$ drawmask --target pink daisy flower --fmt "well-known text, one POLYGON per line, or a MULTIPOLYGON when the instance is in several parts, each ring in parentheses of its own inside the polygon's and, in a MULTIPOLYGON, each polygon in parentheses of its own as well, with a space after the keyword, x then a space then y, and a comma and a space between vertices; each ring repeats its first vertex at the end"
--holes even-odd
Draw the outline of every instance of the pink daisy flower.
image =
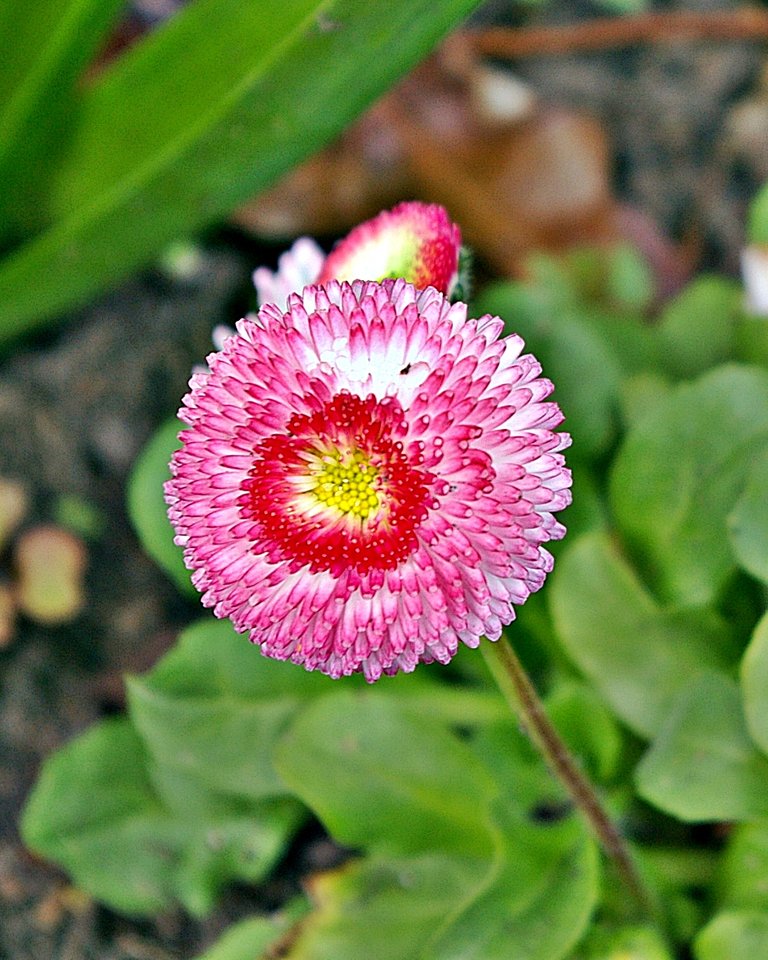
POLYGON ((336 677, 362 671, 369 681, 432 661, 449 662, 460 642, 475 648, 483 635, 494 640, 514 617, 514 608, 541 586, 553 562, 543 544, 565 533, 552 514, 570 503, 570 477, 561 452, 570 442, 567 434, 552 431, 563 420, 557 404, 545 401, 553 388, 518 336, 502 337, 502 320, 489 316, 468 320, 465 304, 451 304, 434 287, 421 291, 403 280, 331 282, 289 296, 286 311, 269 304, 237 325, 237 330, 208 361, 210 369, 193 376, 180 416, 186 423, 166 487, 169 514, 204 604, 230 620, 270 657, 290 660, 336 677))
POLYGON ((258 267, 253 274, 253 280, 256 290, 259 306, 269 303, 275 304, 282 309, 286 308, 288 296, 294 292, 300 292, 304 287, 317 281, 325 259, 325 254, 316 242, 308 237, 300 237, 289 250, 282 254, 278 261, 278 269, 275 273, 264 267, 258 267))
POLYGON ((421 290, 431 285, 449 297, 459 280, 459 260, 461 249, 461 234, 458 226, 451 222, 444 207, 415 202, 402 202, 390 211, 384 211, 374 218, 359 225, 344 239, 340 241, 326 259, 317 278, 320 284, 332 279, 341 280, 403 278, 421 290))
POLYGON ((317 243, 309 237, 301 237, 278 259, 278 269, 274 272, 263 266, 254 271, 253 278, 259 306, 272 303, 285 310, 289 294, 301 291, 305 286, 334 279, 351 281, 357 279, 380 280, 402 276, 420 289, 431 285, 449 296, 453 293, 459 279, 461 237, 459 227, 452 223, 443 207, 414 201, 402 203, 355 228, 348 236, 339 242, 327 258, 317 243))

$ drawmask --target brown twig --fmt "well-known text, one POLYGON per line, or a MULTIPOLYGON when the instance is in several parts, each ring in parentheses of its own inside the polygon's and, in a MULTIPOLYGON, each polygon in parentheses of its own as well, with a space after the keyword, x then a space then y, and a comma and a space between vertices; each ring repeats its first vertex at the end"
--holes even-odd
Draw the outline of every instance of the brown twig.
POLYGON ((476 51, 484 55, 508 58, 601 51, 662 42, 703 41, 768 41, 768 11, 747 6, 738 9, 695 12, 687 11, 642 14, 637 16, 600 18, 564 26, 510 28, 498 27, 468 31, 467 36, 476 51))

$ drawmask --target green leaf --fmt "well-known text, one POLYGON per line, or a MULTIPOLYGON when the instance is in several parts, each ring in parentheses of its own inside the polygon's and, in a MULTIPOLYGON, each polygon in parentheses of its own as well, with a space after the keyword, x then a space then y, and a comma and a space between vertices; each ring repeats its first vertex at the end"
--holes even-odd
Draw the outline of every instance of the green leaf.
POLYGON ((653 928, 636 926, 607 930, 595 927, 585 942, 581 945, 572 960, 673 960, 659 933, 653 928))
POLYGON ((694 944, 694 955, 697 960, 757 960, 768 955, 768 912, 749 911, 745 910, 720 913, 701 931, 694 944))
MULTIPOLYGON (((498 867, 486 889, 444 933, 441 938, 424 956, 430 960, 559 960, 568 954, 585 932, 598 897, 599 887, 599 863, 596 845, 583 835, 570 847, 556 853, 530 847, 524 831, 509 831, 498 867), (524 881, 520 865, 528 856, 535 865, 533 876, 524 881)), ((503 831, 506 826, 502 818, 500 825, 503 831)))
POLYGON ((412 857, 390 858, 380 855, 349 863, 338 870, 315 877, 311 881, 310 892, 316 908, 302 923, 299 934, 282 956, 287 960, 407 960, 420 960, 428 943, 476 887, 483 872, 481 865, 476 861, 434 852, 412 857))
POLYGON ((767 613, 757 625, 742 661, 741 670, 741 682, 747 726, 754 741, 764 753, 768 754, 768 616, 767 613))
POLYGON ((734 508, 727 518, 728 534, 733 551, 739 563, 746 571, 768 584, 768 449, 754 458, 749 467, 745 488, 734 508))
POLYGON ((51 158, 59 158, 70 133, 75 102, 74 91, 75 82, 114 20, 125 0, 36 0, 33 13, 26 4, 8 1, 0 7, 0 119, 0 231, 28 232, 41 224, 51 172, 51 158))
POLYGON ((268 804, 242 809, 221 797, 205 818, 183 810, 177 815, 162 803, 149 777, 144 747, 127 719, 103 721, 48 759, 23 815, 22 832, 25 841, 34 851, 62 865, 86 891, 121 912, 150 915, 180 900, 190 912, 201 915, 209 910, 222 885, 229 880, 260 880, 275 861, 298 820, 296 804, 268 804))
POLYGON ((622 749, 622 738, 614 718, 602 701, 588 686, 571 681, 557 684, 546 700, 547 713, 567 745, 578 759, 590 777, 603 781, 610 779, 617 771, 622 749))
POLYGON ((485 856, 492 846, 488 811, 495 789, 489 775, 467 746, 446 731, 443 725, 426 717, 416 718, 386 697, 369 691, 341 692, 320 699, 302 711, 277 748, 276 765, 282 779, 319 817, 342 844, 396 856, 411 855, 435 849, 463 856, 485 856))
POLYGON ((483 888, 423 955, 430 960, 559 960, 570 952, 585 932, 599 894, 599 862, 597 848, 578 814, 571 809, 560 788, 513 724, 508 720, 482 730, 474 742, 477 751, 493 774, 502 792, 494 805, 499 848, 483 888))
POLYGON ((741 285, 735 281, 715 276, 700 276, 688 285, 677 297, 665 306, 656 328, 661 346, 660 354, 664 368, 680 379, 693 377, 731 358, 735 348, 736 322, 740 315, 743 296, 741 285))
POLYGON ((762 187, 753 200, 750 207, 747 224, 747 236, 750 244, 768 244, 768 183, 762 187))
MULTIPOLYGON (((359 676, 336 682, 319 673, 309 673, 293 664, 265 658, 247 638, 236 633, 230 623, 207 617, 183 632, 176 645, 148 674, 128 680, 131 715, 163 777, 182 775, 210 789, 248 798, 283 795, 286 789, 273 767, 273 746, 298 709, 310 699, 340 689, 365 685, 359 676)), ((505 707, 498 698, 479 690, 445 685, 417 677, 403 676, 386 680, 386 690, 397 709, 420 709, 444 723, 460 723, 469 727, 497 719, 505 707)))
POLYGON ((267 954, 274 942, 284 935, 291 924, 299 920, 306 911, 306 902, 302 899, 298 899, 269 917, 252 917, 237 923, 228 929, 220 939, 202 955, 198 956, 195 960, 255 960, 267 954))
POLYGON ((169 462, 174 451, 180 447, 178 434, 183 425, 175 418, 158 429, 145 446, 137 459, 128 482, 127 495, 127 504, 129 516, 146 552, 176 584, 183 592, 191 596, 198 595, 183 560, 183 550, 173 542, 174 533, 168 517, 163 491, 163 483, 170 478, 169 462))
POLYGON ((768 367, 768 324, 765 317, 743 314, 736 328, 736 354, 738 359, 744 362, 768 367))
POLYGON ((635 248, 627 244, 618 244, 608 250, 606 255, 608 272, 606 280, 608 297, 617 308, 632 312, 642 312, 651 305, 655 294, 655 281, 648 263, 635 248))
POLYGON ((632 427, 639 421, 650 414, 649 413, 659 402, 667 397, 671 389, 670 383, 658 372, 644 371, 633 375, 622 382, 620 397, 623 421, 628 427, 632 427))
POLYGON ((606 534, 592 532, 570 543, 559 556, 549 589, 549 601, 557 634, 566 652, 623 721, 641 736, 652 737, 664 721, 677 695, 697 674, 709 667, 727 666, 732 656, 729 628, 713 613, 705 610, 665 610, 657 604, 606 534))
POLYGON ((209 618, 183 631, 176 645, 149 674, 128 680, 131 716, 159 768, 187 774, 211 789, 249 798, 283 795, 287 791, 275 772, 272 759, 274 745, 304 699, 331 690, 334 682, 320 674, 309 674, 292 664, 268 659, 243 636, 236 634, 230 623, 209 618))
POLYGON ((729 366, 711 371, 696 382, 677 387, 630 430, 615 461, 611 477, 610 492, 616 520, 663 598, 682 605, 703 606, 713 603, 736 568, 726 531, 727 518, 744 488, 751 463, 768 442, 768 373, 757 368, 729 366))
POLYGON ((768 762, 753 745, 747 732, 738 686, 726 676, 713 673, 703 675, 682 690, 675 707, 651 748, 637 768, 636 779, 640 794, 650 803, 686 822, 700 822, 724 820, 747 820, 768 816, 768 762))
POLYGON ((757 909, 768 912, 768 824, 764 822, 736 825, 730 833, 727 846, 720 862, 720 868, 716 886, 718 903, 721 908, 734 909, 757 909))
POLYGON ((280 747, 278 762, 282 774, 342 842, 372 851, 369 857, 314 881, 311 890, 316 906, 287 955, 292 960, 358 960, 475 960, 561 960, 583 934, 598 896, 598 856, 580 818, 568 807, 558 787, 511 721, 483 728, 473 741, 474 751, 421 715, 404 713, 384 694, 369 692, 356 697, 344 692, 311 705, 298 719, 280 747))
MULTIPOLYGON (((588 465, 576 462, 571 464, 573 502, 559 516, 559 520, 565 525, 570 539, 588 531, 605 529, 608 525, 607 508, 603 494, 598 485, 598 481, 588 465)), ((557 552, 558 548, 556 544, 552 544, 557 552)))
MULTIPOLYGON (((599 5, 611 12, 624 15, 638 14, 647 10, 650 4, 648 0, 599 0, 599 5)), ((631 960, 628 956, 625 960, 631 960)))
POLYGON ((385 5, 362 0, 268 0, 244 4, 239 0, 197 0, 127 53, 85 93, 65 164, 58 170, 51 206, 55 226, 9 259, 0 271, 0 341, 37 325, 47 317, 85 299, 159 252, 166 244, 219 219, 339 133, 348 122, 430 50, 440 37, 478 4, 475 0, 393 0, 385 5))
MULTIPOLYGON (((507 332, 516 332, 525 340, 526 349, 535 355, 557 388, 553 397, 560 405, 574 439, 572 456, 583 458, 594 457, 607 449, 615 434, 617 400, 621 369, 610 347, 585 317, 580 307, 571 302, 557 305, 555 323, 549 308, 542 308, 548 298, 559 299, 549 286, 545 294, 511 283, 493 285, 486 289, 476 305, 478 312, 489 312, 504 317, 507 332)), ((550 266, 549 261, 543 261, 542 266, 550 266)))

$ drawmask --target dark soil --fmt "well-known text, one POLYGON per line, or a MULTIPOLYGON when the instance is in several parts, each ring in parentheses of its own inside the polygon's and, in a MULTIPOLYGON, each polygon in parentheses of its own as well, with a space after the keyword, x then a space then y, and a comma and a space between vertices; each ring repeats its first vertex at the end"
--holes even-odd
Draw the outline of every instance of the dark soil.
MULTIPOLYGON (((155 427, 175 411, 192 367, 210 350, 210 331, 219 322, 231 323, 250 306, 249 275, 255 264, 253 247, 227 242, 205 248, 201 268, 191 280, 175 281, 153 271, 136 278, 40 340, 22 345, 0 365, 0 476, 24 481, 32 493, 34 507, 25 524, 53 519, 58 497, 76 495, 97 509, 103 528, 89 544, 86 610, 72 625, 48 630, 22 618, 12 642, 0 654, 0 957, 15 960, 162 960, 194 957, 235 918, 277 903, 290 892, 297 871, 311 867, 323 839, 311 830, 293 856, 293 866, 264 889, 232 891, 209 921, 196 922, 176 911, 142 924, 116 916, 71 887, 66 877, 24 850, 16 832, 19 812, 44 757, 99 717, 123 709, 122 672, 147 670, 172 643, 178 628, 197 613, 142 553, 125 514, 125 481, 135 457, 155 427)), ((768 109, 746 134, 734 119, 744 97, 757 95, 763 50, 755 43, 683 44, 612 53, 526 60, 515 69, 546 100, 592 112, 607 128, 614 147, 615 189, 621 198, 649 215, 667 235, 695 243, 699 265, 734 273, 737 265, 747 201, 767 173, 768 109)), ((541 19, 566 20, 599 8, 562 2, 546 8, 541 19)), ((498 23, 510 14, 506 4, 498 4, 488 12, 498 23)), ((685 8, 729 5, 700 2, 685 8)), ((7 556, 0 563, 9 576, 7 556)))

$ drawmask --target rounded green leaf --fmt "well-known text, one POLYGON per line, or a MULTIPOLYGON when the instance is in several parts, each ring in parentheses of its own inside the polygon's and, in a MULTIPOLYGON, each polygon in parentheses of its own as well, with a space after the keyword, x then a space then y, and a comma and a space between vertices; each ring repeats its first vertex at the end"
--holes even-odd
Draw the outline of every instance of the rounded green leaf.
POLYGON ((680 379, 693 377, 731 358, 735 348, 736 323, 741 311, 743 292, 740 284, 732 280, 714 276, 700 276, 693 281, 665 307, 655 329, 661 344, 660 356, 665 369, 680 379))
POLYGON ((436 851, 418 856, 391 858, 379 855, 348 863, 340 869, 312 878, 310 890, 316 908, 301 924, 298 937, 292 940, 282 956, 287 960, 421 960, 429 942, 458 908, 477 888, 486 870, 485 866, 477 861, 448 855, 436 851))
POLYGON ((167 506, 164 499, 163 483, 170 478, 169 463, 173 452, 180 447, 178 434, 183 425, 175 418, 158 429, 145 446, 136 461, 128 484, 127 501, 129 516, 145 550, 183 592, 193 596, 197 593, 190 579, 190 574, 184 563, 182 548, 173 543, 174 533, 167 515, 167 506))
POLYGON ((764 185, 753 200, 750 207, 747 225, 749 242, 753 244, 763 244, 768 243, 768 185, 764 185))
POLYGON ((741 669, 741 683, 747 724, 752 738, 764 753, 768 754, 768 614, 766 614, 757 625, 743 659, 741 669))
POLYGON ((230 927, 217 942, 202 955, 198 956, 195 960, 257 960, 268 955, 269 948, 285 933, 291 923, 298 921, 306 911, 306 905, 304 899, 299 899, 269 917, 255 916, 239 922, 230 927))
MULTIPOLYGON (((636 248, 626 243, 619 243, 609 248, 605 253, 607 274, 606 279, 606 292, 609 299, 617 308, 632 312, 642 312, 650 306, 655 296, 655 280, 649 264, 636 248)), ((628 0, 636 5, 638 0, 628 0)), ((644 5, 646 0, 638 1, 644 5)), ((627 0, 618 0, 626 4, 627 0)))
POLYGON ((144 746, 129 722, 123 718, 102 722, 49 758, 24 812, 22 827, 23 839, 33 850, 65 867, 79 886, 119 911, 134 914, 153 914, 180 900, 190 912, 199 915, 209 912, 222 885, 231 880, 261 880, 280 854, 300 814, 295 804, 253 806, 247 810, 238 809, 221 797, 209 800, 205 810, 180 807, 178 813, 163 803, 150 780, 144 746))
POLYGON ((730 833, 727 846, 721 859, 716 888, 718 905, 723 908, 734 909, 749 908, 768 912, 768 823, 760 822, 737 825, 730 833))
POLYGON ((550 843, 537 844, 532 826, 519 824, 514 815, 498 819, 504 840, 502 859, 486 888, 424 953, 425 960, 561 960, 568 955, 584 934, 598 899, 600 875, 598 851, 595 843, 577 827, 572 830, 575 836, 570 845, 550 843))
POLYGON ((720 913, 701 931, 694 944, 694 955, 697 960, 756 960, 768 956, 768 912, 749 911, 745 910, 720 913))
POLYGON ((585 943, 581 944, 572 960, 673 960, 659 932, 651 927, 636 926, 605 930, 598 927, 593 928, 585 943))
POLYGON ((597 849, 579 816, 564 801, 559 788, 513 723, 507 720, 482 728, 472 740, 473 754, 464 753, 467 746, 420 717, 402 715, 386 696, 367 694, 356 700, 340 694, 311 707, 297 722, 298 737, 284 741, 280 768, 342 841, 373 849, 372 856, 313 881, 311 892, 317 905, 288 954, 289 960, 359 960, 519 960, 562 960, 583 935, 599 894, 597 849), (473 816, 478 840, 488 827, 489 796, 485 774, 478 781, 478 757, 496 782, 497 798, 490 802, 493 818, 491 836, 460 857, 450 823, 464 833, 463 821, 473 816), (384 847, 425 848, 420 855, 382 854, 384 847), (365 768, 361 766, 356 740, 366 753, 365 768))
POLYGON ((639 792, 644 799, 681 820, 689 822, 754 819, 768 816, 768 761, 754 746, 747 733, 738 686, 728 676, 712 673, 703 675, 682 690, 673 710, 654 743, 637 768, 636 777, 639 792))
POLYGON ((764 450, 750 465, 744 491, 727 519, 728 533, 733 551, 739 563, 746 571, 768 584, 768 450, 764 450))
POLYGON ((310 674, 292 664, 268 659, 246 638, 236 633, 229 622, 208 618, 182 632, 176 647, 148 674, 128 680, 131 715, 155 762, 161 767, 190 775, 208 788, 250 798, 285 794, 285 787, 275 773, 272 756, 275 743, 306 698, 332 689, 333 681, 320 674, 310 674))
POLYGON ((608 535, 599 532, 586 535, 568 544, 558 559, 549 590, 549 600, 557 635, 570 658, 582 670, 619 717, 641 736, 651 737, 664 721, 678 692, 705 668, 728 665, 732 655, 729 629, 713 612, 698 610, 666 610, 660 607, 641 583, 608 535))
POLYGON ((384 695, 363 691, 335 693, 314 702, 301 712, 278 746, 275 763, 282 780, 322 819, 334 837, 346 845, 394 855, 410 855, 435 849, 462 855, 487 856, 491 850, 490 802, 497 790, 491 778, 466 744, 428 717, 417 718, 384 695))
POLYGON ((499 847, 484 887, 424 953, 425 960, 556 960, 567 956, 585 932, 599 895, 600 869, 597 847, 580 815, 574 809, 557 782, 511 718, 480 730, 474 740, 474 750, 493 774, 501 793, 493 805, 499 847))
POLYGON ((732 365, 711 371, 696 382, 679 386, 631 428, 614 464, 609 488, 616 520, 661 596, 668 601, 693 606, 712 604, 737 566, 727 538, 726 520, 744 488, 752 461, 768 443, 768 371, 732 365))
POLYGON ((621 754, 622 738, 614 718, 598 695, 585 685, 573 682, 565 682, 556 686, 546 699, 547 712, 558 731, 590 776, 602 781, 608 780, 616 773, 621 754))

